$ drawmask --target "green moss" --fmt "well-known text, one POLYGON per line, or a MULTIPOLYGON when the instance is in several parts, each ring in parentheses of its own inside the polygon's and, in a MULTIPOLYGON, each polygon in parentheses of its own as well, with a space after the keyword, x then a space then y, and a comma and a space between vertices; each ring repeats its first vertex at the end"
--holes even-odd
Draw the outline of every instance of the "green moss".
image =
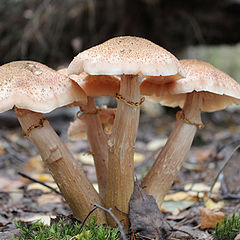
POLYGON ((229 218, 225 217, 223 223, 217 223, 215 230, 214 236, 216 240, 234 240, 234 239, 237 235, 239 233, 240 227, 240 213, 239 215, 235 215, 235 213, 234 213, 231 218, 229 218))
POLYGON ((22 240, 30 239, 33 240, 50 240, 48 239, 61 240, 116 240, 120 239, 117 228, 112 229, 112 228, 96 225, 96 217, 93 217, 88 224, 81 229, 81 223, 77 222, 73 224, 69 224, 63 219, 59 220, 57 223, 53 223, 49 226, 44 225, 42 222, 38 221, 29 226, 15 221, 15 224, 17 228, 21 229, 21 234, 15 239, 22 240))

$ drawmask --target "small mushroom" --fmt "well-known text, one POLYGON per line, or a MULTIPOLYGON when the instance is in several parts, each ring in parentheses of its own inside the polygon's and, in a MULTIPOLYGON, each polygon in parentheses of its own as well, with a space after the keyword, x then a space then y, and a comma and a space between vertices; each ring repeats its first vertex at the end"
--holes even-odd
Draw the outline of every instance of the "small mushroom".
MULTIPOLYGON (((82 89, 75 83, 65 76, 62 75, 42 64, 31 61, 16 61, 0 66, 0 112, 6 111, 14 107, 19 121, 25 135, 31 139, 37 148, 44 162, 50 171, 62 194, 73 212, 74 216, 80 220, 85 218, 93 207, 94 203, 102 204, 102 201, 90 182, 88 180, 83 170, 74 160, 72 155, 68 149, 62 142, 50 125, 49 122, 42 117, 42 113, 46 113, 65 105, 77 102, 85 105, 88 99, 82 89)), ((102 211, 98 211, 98 223, 105 223, 105 216, 102 211)))
MULTIPOLYGON (((127 37, 119 37, 111 39, 99 45, 89 49, 77 55, 68 67, 68 74, 79 74, 84 72, 92 76, 94 75, 98 76, 107 75, 113 76, 120 75, 120 91, 115 93, 118 103, 117 110, 111 134, 108 141, 108 164, 106 196, 106 208, 112 208, 114 213, 117 217, 124 224, 125 228, 128 226, 128 219, 126 214, 129 210, 129 200, 133 191, 134 175, 134 165, 133 156, 139 120, 139 106, 143 100, 140 94, 140 84, 138 76, 154 76, 161 82, 163 76, 175 75, 177 80, 184 75, 184 71, 176 58, 166 50, 155 44, 147 40, 142 38, 126 36, 127 37)), ((109 216, 108 220, 109 224, 114 225, 114 221, 109 216)))
POLYGON ((154 100, 159 102, 164 105, 175 107, 179 106, 183 109, 177 113, 177 122, 167 142, 158 155, 152 167, 142 182, 141 185, 147 193, 154 196, 159 206, 162 204, 164 197, 171 186, 175 177, 176 177, 190 148, 195 134, 198 128, 202 128, 203 126, 201 119, 201 111, 210 112, 220 110, 233 103, 240 103, 240 85, 228 75, 211 65, 205 62, 197 60, 181 60, 180 62, 185 70, 186 72, 186 78, 164 85, 152 85, 147 81, 141 85, 142 92, 148 92, 148 95, 155 95, 154 100))

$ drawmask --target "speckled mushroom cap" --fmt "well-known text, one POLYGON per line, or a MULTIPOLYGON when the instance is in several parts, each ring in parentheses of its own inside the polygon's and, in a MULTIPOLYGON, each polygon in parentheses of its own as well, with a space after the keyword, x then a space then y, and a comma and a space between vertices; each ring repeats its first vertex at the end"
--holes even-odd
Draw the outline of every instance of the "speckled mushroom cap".
POLYGON ((199 60, 181 60, 180 62, 184 68, 186 72, 186 78, 181 79, 174 83, 170 83, 163 87, 166 90, 160 89, 158 93, 155 85, 155 101, 160 101, 161 104, 174 107, 178 106, 183 107, 185 100, 186 94, 195 91, 201 93, 201 110, 204 111, 209 112, 223 109, 227 106, 233 103, 240 104, 240 85, 233 79, 228 75, 210 64, 199 60))
POLYGON ((31 61, 16 61, 0 66, 0 112, 3 112, 13 108, 15 106, 22 109, 26 109, 43 113, 49 112, 59 107, 76 102, 80 102, 85 105, 87 101, 86 95, 82 89, 74 82, 67 77, 62 75, 42 64, 31 61))
POLYGON ((85 72, 92 75, 118 75, 125 74, 147 76, 178 76, 178 79, 185 75, 184 71, 176 57, 166 50, 148 40, 137 37, 126 36, 122 37, 117 37, 109 40, 97 46, 91 48, 78 54, 70 64, 68 68, 68 74, 78 74, 82 72, 85 72))
MULTIPOLYGON (((74 74, 68 75, 68 77, 74 81, 83 89, 87 96, 93 97, 104 96, 115 96, 116 92, 119 92, 120 86, 120 79, 117 77, 109 75, 88 75, 87 73, 83 72, 79 74, 80 75, 74 74)), ((58 72, 62 74, 67 75, 67 69, 66 68, 58 70, 58 72)))

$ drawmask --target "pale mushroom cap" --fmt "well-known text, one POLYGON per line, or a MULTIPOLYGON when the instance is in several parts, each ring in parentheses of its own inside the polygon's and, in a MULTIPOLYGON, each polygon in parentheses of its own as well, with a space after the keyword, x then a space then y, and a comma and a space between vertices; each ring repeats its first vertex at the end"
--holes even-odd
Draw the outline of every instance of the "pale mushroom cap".
POLYGON ((49 112, 59 107, 76 102, 86 104, 87 100, 86 94, 84 92, 78 85, 67 77, 40 63, 31 61, 16 61, 0 66, 0 112, 3 112, 13 108, 13 106, 24 109, 32 110, 32 111, 44 113, 49 112))
POLYGON ((166 76, 179 74, 184 77, 185 75, 184 71, 176 57, 166 50, 148 40, 137 37, 126 36, 122 37, 117 37, 109 40, 101 44, 78 54, 70 64, 68 68, 68 74, 78 74, 82 72, 85 72, 92 75, 117 75, 126 74, 135 75, 139 74, 145 76, 166 76))
POLYGON ((240 85, 233 79, 228 75, 210 64, 199 60, 181 60, 180 62, 184 68, 186 74, 186 78, 181 79, 176 82, 167 85, 162 88, 159 92, 155 92, 155 101, 159 101, 161 104, 174 107, 178 106, 183 107, 186 98, 186 94, 195 91, 201 93, 202 98, 201 109, 203 111, 209 112, 223 109, 227 106, 233 103, 239 104, 240 100, 240 85))

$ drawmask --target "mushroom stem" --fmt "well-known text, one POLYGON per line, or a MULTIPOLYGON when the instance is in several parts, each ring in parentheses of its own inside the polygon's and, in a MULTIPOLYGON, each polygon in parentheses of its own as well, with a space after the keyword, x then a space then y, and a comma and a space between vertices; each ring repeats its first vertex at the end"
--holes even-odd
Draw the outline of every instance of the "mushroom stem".
MULTIPOLYGON (((44 162, 50 171, 62 194, 72 210, 75 217, 80 220, 83 220, 94 206, 94 203, 99 203, 101 206, 103 203, 96 191, 88 180, 81 167, 77 163, 70 152, 60 139, 47 121, 42 119, 42 114, 26 110, 23 110, 15 108, 16 113, 21 126, 26 135, 31 139, 37 148, 44 162)), ((97 212, 97 223, 106 223, 105 214, 101 210, 97 212)))
POLYGON ((201 98, 200 94, 194 92, 189 94, 188 94, 182 111, 185 118, 183 119, 178 119, 174 128, 165 145, 161 150, 158 155, 152 167, 142 182, 141 185, 148 194, 153 195, 157 202, 159 207, 160 207, 165 197, 179 171, 188 152, 189 151, 198 126, 202 125, 201 119, 200 102, 201 98))
MULTIPOLYGON (((120 92, 121 99, 119 100, 111 135, 108 142, 108 154, 109 158, 108 163, 108 169, 106 197, 106 208, 112 208, 115 215, 121 222, 126 229, 129 223, 127 215, 129 211, 129 203, 130 197, 133 191, 134 181, 134 151, 139 119, 139 106, 133 103, 140 102, 140 93, 138 76, 134 75, 125 75, 121 75, 120 92)), ((107 220, 110 225, 114 225, 115 223, 112 218, 107 216, 107 220)))
POLYGON ((86 110, 86 111, 83 116, 86 123, 87 129, 87 134, 89 142, 90 143, 93 154, 95 166, 99 189, 99 193, 101 198, 105 200, 106 195, 107 173, 108 150, 107 147, 107 136, 104 131, 101 121, 94 102, 94 97, 88 97, 88 103, 86 106, 82 106, 80 110, 86 110))

